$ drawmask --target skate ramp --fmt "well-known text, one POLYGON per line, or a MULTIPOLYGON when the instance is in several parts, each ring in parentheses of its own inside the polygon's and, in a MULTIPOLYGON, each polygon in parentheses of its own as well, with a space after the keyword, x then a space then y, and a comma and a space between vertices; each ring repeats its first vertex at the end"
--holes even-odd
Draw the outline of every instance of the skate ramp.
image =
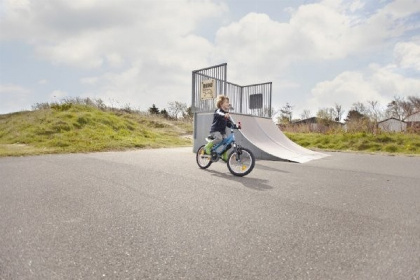
MULTIPOLYGON (((265 118, 239 114, 231 114, 232 118, 236 123, 241 121, 242 127, 239 133, 235 132, 236 140, 240 145, 250 149, 254 154, 257 159, 270 160, 281 160, 302 163, 321 158, 326 157, 327 155, 307 149, 298 145, 285 136, 270 118, 265 118)), ((194 144, 193 151, 196 152, 200 146, 206 143, 204 139, 208 136, 213 117, 213 113, 199 113, 195 115, 194 128, 194 144)))
POLYGON ((285 136, 282 131, 278 128, 270 118, 264 118, 246 115, 235 114, 231 114, 233 119, 236 123, 241 121, 242 127, 240 131, 243 137, 255 148, 264 152, 277 159, 285 160, 302 163, 310 161, 315 159, 319 159, 327 156, 328 155, 310 150, 298 145, 285 136))

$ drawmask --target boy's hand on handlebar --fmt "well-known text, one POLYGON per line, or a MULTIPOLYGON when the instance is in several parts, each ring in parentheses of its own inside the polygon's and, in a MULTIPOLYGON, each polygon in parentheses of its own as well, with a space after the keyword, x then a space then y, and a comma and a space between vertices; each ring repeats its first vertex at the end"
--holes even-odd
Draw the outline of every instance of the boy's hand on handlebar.
POLYGON ((238 124, 234 124, 233 128, 236 129, 241 129, 241 125, 239 122, 238 124))

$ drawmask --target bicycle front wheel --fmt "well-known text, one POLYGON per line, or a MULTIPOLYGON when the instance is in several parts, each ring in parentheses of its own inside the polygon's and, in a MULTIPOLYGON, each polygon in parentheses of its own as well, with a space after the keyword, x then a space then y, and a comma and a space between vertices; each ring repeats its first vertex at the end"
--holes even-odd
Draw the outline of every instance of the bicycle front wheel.
POLYGON ((198 165, 201 169, 205 169, 209 167, 212 163, 211 159, 211 155, 206 154, 205 151, 205 145, 202 145, 198 150, 196 154, 196 161, 198 165))
POLYGON ((255 165, 255 158, 253 154, 249 149, 243 148, 239 148, 231 152, 228 158, 227 165, 229 170, 233 175, 241 177, 246 175, 250 173, 253 169, 255 165))

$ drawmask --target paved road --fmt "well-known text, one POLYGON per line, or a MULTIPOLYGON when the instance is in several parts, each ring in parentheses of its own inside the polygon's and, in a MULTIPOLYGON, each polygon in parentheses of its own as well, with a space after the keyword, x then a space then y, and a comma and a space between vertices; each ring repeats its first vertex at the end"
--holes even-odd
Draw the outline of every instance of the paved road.
POLYGON ((85 154, 57 155, 11 158, 0 158, 0 279, 394 279, 420 279, 420 157, 389 156, 334 153, 329 157, 303 164, 266 161, 258 161, 255 170, 245 178, 238 178, 231 175, 224 164, 216 163, 207 170, 199 170, 191 148, 85 154))

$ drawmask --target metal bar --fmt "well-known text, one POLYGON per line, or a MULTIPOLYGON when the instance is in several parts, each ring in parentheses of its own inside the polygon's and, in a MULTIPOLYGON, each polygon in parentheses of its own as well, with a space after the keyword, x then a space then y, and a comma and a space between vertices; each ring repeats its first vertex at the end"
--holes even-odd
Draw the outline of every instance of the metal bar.
POLYGON ((271 119, 272 115, 272 84, 270 81, 269 92, 269 116, 271 119))
POLYGON ((264 83, 254 84, 243 86, 244 87, 250 87, 262 85, 267 85, 273 83, 271 82, 266 82, 264 83))
POLYGON ((227 63, 225 63, 217 65, 204 68, 196 70, 193 70, 193 72, 199 72, 208 70, 212 70, 212 69, 224 66, 227 66, 227 63))
POLYGON ((200 89, 201 91, 201 84, 204 79, 214 79, 216 82, 216 95, 224 95, 229 97, 234 108, 232 111, 243 114, 252 114, 260 116, 271 116, 272 94, 272 82, 243 86, 236 84, 227 81, 227 63, 217 65, 193 71, 192 82, 193 83, 192 90, 192 104, 196 112, 200 112, 209 111, 215 108, 215 105, 212 100, 201 100, 200 89), (250 96, 257 93, 262 95, 262 101, 261 108, 250 109, 249 106, 250 96))

